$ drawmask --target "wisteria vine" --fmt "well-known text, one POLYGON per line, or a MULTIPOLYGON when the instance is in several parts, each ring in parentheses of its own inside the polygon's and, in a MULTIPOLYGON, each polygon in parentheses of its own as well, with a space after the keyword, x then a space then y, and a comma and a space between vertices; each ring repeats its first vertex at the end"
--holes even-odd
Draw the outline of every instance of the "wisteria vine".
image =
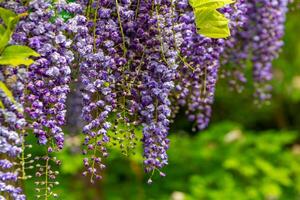
POLYGON ((3 0, 0 6, 12 10, 18 14, 26 13, 18 24, 9 44, 27 45, 41 55, 27 68, 23 66, 16 68, 6 65, 0 67, 0 81, 6 84, 13 94, 14 102, 0 88, 0 101, 3 105, 0 110, 0 199, 25 199, 18 181, 30 178, 26 173, 26 168, 36 168, 37 198, 45 199, 58 196, 51 190, 58 183, 55 179, 59 172, 55 169, 60 163, 52 153, 63 149, 64 143, 63 125, 72 124, 72 133, 82 129, 85 176, 92 182, 102 178, 101 173, 106 167, 104 159, 108 156, 111 145, 118 146, 123 154, 128 155, 134 152, 134 148, 141 141, 143 145, 144 169, 150 176, 148 183, 152 182, 151 176, 156 172, 163 176, 162 168, 168 164, 167 150, 169 146, 168 134, 170 126, 180 107, 185 108, 187 118, 194 123, 194 129, 202 130, 208 126, 212 111, 216 84, 221 70, 221 77, 227 77, 231 88, 240 92, 247 81, 245 69, 248 61, 252 61, 253 78, 255 89, 254 95, 257 102, 264 102, 271 98, 272 61, 277 57, 283 44, 284 24, 289 0, 249 0, 225 1, 212 8, 205 10, 211 13, 210 18, 201 20, 201 11, 206 11, 194 1, 182 0, 48 0, 15 1, 3 0), (204 20, 219 20, 221 15, 228 19, 231 36, 223 38, 209 37, 198 32, 207 26, 212 32, 217 30, 204 20), (45 154, 34 159, 24 151, 32 145, 27 143, 26 136, 32 133, 37 139, 37 143, 45 149, 45 154), (142 129, 142 137, 136 132, 142 129))

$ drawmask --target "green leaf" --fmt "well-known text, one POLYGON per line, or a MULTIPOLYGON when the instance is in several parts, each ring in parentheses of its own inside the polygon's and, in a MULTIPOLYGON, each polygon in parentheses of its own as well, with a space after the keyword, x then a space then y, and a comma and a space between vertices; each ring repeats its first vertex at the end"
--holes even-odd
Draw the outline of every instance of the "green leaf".
POLYGON ((0 65, 10 65, 15 67, 20 65, 24 65, 28 66, 32 64, 35 61, 29 58, 31 56, 38 57, 40 56, 37 52, 26 46, 13 45, 15 46, 10 46, 5 49, 0 57, 0 65))
MULTIPOLYGON (((0 88, 9 99, 9 100, 15 104, 16 102, 14 98, 12 93, 2 81, 0 81, 0 88)), ((4 108, 3 104, 2 105, 4 108)))
POLYGON ((0 27, 0 52, 2 52, 7 45, 10 39, 15 27, 19 20, 19 16, 13 12, 7 9, 0 7, 0 17, 6 26, 5 28, 2 24, 0 27))
POLYGON ((4 30, 4 33, 0 35, 0 53, 2 52, 7 45, 11 37, 12 33, 13 32, 9 29, 5 29, 7 30, 4 30))
POLYGON ((0 8, 0 18, 3 20, 4 24, 8 27, 10 27, 11 23, 17 16, 18 15, 14 13, 14 12, 7 9, 5 9, 1 7, 0 8))
POLYGON ((195 20, 196 26, 198 30, 198 33, 211 38, 225 38, 230 36, 229 21, 224 15, 217 10, 217 9, 221 8, 226 5, 230 4, 235 2, 232 0, 189 0, 190 5, 194 8, 195 20))
POLYGON ((0 101, 0 108, 4 109, 4 106, 1 100, 0 101))
POLYGON ((0 36, 4 34, 6 30, 4 26, 1 24, 0 25, 0 36))
POLYGON ((226 5, 231 4, 235 2, 234 0, 190 0, 189 3, 193 8, 201 8, 199 7, 203 8, 212 9, 216 9, 224 7, 226 5))
POLYGON ((63 21, 66 21, 75 16, 74 15, 74 14, 71 13, 65 10, 62 10, 59 14, 59 16, 63 19, 65 20, 63 21))
POLYGON ((195 20, 198 31, 198 33, 211 38, 225 38, 230 36, 229 21, 225 16, 216 10, 212 9, 199 8, 195 9, 195 20))

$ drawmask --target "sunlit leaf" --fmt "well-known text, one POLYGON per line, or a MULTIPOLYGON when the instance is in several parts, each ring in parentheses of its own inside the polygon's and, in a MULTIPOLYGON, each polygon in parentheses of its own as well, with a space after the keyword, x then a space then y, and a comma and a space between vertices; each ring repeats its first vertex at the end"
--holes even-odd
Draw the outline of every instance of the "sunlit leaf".
POLYGON ((201 8, 199 7, 203 8, 212 9, 216 9, 224 7, 226 5, 234 3, 236 1, 230 0, 190 0, 189 3, 193 8, 201 8))
POLYGON ((40 56, 37 52, 26 46, 13 45, 15 46, 10 46, 5 49, 0 57, 0 65, 10 65, 15 67, 20 65, 24 65, 28 66, 32 64, 34 61, 29 57, 31 56, 38 57, 40 56))
POLYGON ((0 36, 4 34, 6 30, 4 26, 1 24, 0 25, 0 36))
MULTIPOLYGON (((12 33, 13 32, 9 29, 6 29, 0 36, 0 53, 2 52, 7 45, 11 37, 12 33)), ((2 30, 3 32, 3 29, 2 30)))
POLYGON ((11 102, 16 103, 15 99, 14 98, 12 93, 2 81, 0 81, 0 88, 11 102))
POLYGON ((0 108, 4 109, 4 106, 1 100, 0 101, 0 108))
POLYGON ((218 9, 235 2, 232 0, 190 0, 189 2, 192 7, 193 7, 195 16, 195 20, 196 26, 198 30, 198 33, 211 38, 226 38, 230 36, 229 21, 224 15, 217 10, 218 9))
POLYGON ((7 9, 5 9, 1 7, 0 8, 0 17, 3 21, 5 25, 9 27, 11 23, 11 21, 15 19, 17 16, 18 15, 14 13, 14 12, 7 9))
POLYGON ((216 10, 212 10, 203 8, 198 8, 194 10, 196 11, 195 12, 196 20, 195 18, 196 25, 198 29, 198 33, 211 38, 225 38, 230 36, 229 21, 227 18, 216 10))

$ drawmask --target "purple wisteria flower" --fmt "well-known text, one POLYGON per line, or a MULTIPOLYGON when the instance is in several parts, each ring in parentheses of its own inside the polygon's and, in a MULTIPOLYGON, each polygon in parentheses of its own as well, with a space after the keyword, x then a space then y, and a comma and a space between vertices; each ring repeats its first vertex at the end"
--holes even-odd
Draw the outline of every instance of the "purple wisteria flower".
POLYGON ((0 81, 4 82, 13 92, 12 95, 14 96, 15 102, 13 102, 6 96, 4 92, 0 89, 0 99, 6 109, 0 108, 0 157, 3 159, 0 159, 0 190, 1 194, 11 197, 13 199, 25 199, 21 189, 17 187, 18 173, 17 169, 14 163, 9 160, 15 160, 19 156, 23 149, 21 148, 23 140, 23 135, 20 134, 22 129, 26 126, 26 124, 23 113, 23 108, 21 104, 24 93, 23 92, 24 84, 23 84, 26 74, 22 68, 17 69, 7 66, 3 66, 0 71, 0 81))
MULTIPOLYGON (((220 66, 220 55, 224 52, 225 40, 223 39, 211 39, 198 34, 194 22, 194 13, 187 0, 177 0, 175 3, 176 9, 175 9, 178 22, 174 30, 180 33, 181 42, 178 47, 182 56, 181 62, 183 66, 179 68, 176 79, 180 81, 177 82, 175 91, 180 106, 187 106, 186 114, 188 115, 189 120, 194 121, 198 129, 204 129, 208 125, 211 114, 211 106, 214 100, 215 87, 218 75, 218 70, 220 66)), ((223 12, 226 16, 228 10, 224 9, 223 12)))
MULTIPOLYGON (((272 61, 278 56, 281 46, 288 0, 239 0, 218 10, 230 20, 231 38, 212 39, 198 33, 195 23, 194 11, 187 0, 159 0, 151 1, 129 0, 99 0, 95 1, 83 0, 72 1, 33 0, 26 4, 19 0, 15 1, 5 0, 0 5, 20 13, 28 12, 28 16, 21 19, 10 43, 27 45, 42 55, 27 69, 23 67, 13 68, 6 66, 0 69, 0 78, 12 91, 16 102, 12 102, 0 88, 0 99, 6 109, 0 108, 0 154, 8 156, 0 161, 0 191, 8 194, 15 199, 24 199, 20 189, 13 184, 18 178, 18 174, 12 170, 15 164, 9 159, 18 157, 24 145, 24 132, 31 129, 41 145, 45 145, 48 150, 47 155, 37 158, 44 162, 60 162, 48 155, 54 150, 63 149, 64 141, 63 127, 68 113, 68 124, 76 133, 81 128, 84 135, 83 153, 85 157, 83 163, 86 169, 83 174, 89 176, 91 182, 102 177, 100 172, 106 168, 104 160, 109 154, 109 147, 118 146, 124 155, 129 155, 138 142, 143 142, 144 170, 151 174, 158 171, 161 176, 166 176, 161 170, 168 162, 167 150, 170 142, 168 136, 170 125, 180 107, 186 108, 187 118, 194 123, 194 129, 202 130, 208 126, 211 117, 216 85, 220 68, 223 64, 222 76, 228 77, 231 88, 241 91, 246 81, 245 67, 250 59, 253 64, 253 77, 256 88, 255 96, 261 101, 269 99, 272 61), (141 137, 136 133, 142 129, 141 137)), ((57 173, 48 165, 36 173, 36 177, 43 177, 43 170, 54 179, 57 173)), ((47 187, 45 196, 49 195, 47 187)))
POLYGON ((15 43, 28 45, 39 53, 41 56, 34 64, 29 67, 28 81, 27 85, 26 106, 25 110, 33 122, 30 125, 38 139, 40 144, 46 145, 49 140, 54 140, 60 150, 63 146, 64 141, 63 132, 61 126, 65 123, 66 105, 65 105, 68 92, 70 91, 69 86, 71 70, 70 66, 75 57, 70 49, 72 41, 64 35, 64 20, 55 16, 55 8, 59 7, 55 3, 53 9, 52 1, 42 1, 34 0, 29 3, 28 10, 30 10, 29 15, 19 23, 17 31, 13 37, 15 43))
POLYGON ((243 89, 243 85, 246 81, 245 69, 248 60, 252 60, 254 87, 255 85, 255 91, 254 95, 259 103, 271 99, 271 92, 272 88, 269 82, 272 78, 272 61, 277 58, 283 44, 282 38, 284 33, 285 14, 288 10, 287 6, 289 2, 288 0, 256 0, 246 1, 240 0, 236 5, 236 13, 233 21, 232 36, 229 40, 226 41, 226 50, 223 56, 223 63, 227 66, 224 70, 224 74, 229 80, 230 86, 240 91, 243 89), (237 26, 234 21, 241 24, 241 26, 237 26))

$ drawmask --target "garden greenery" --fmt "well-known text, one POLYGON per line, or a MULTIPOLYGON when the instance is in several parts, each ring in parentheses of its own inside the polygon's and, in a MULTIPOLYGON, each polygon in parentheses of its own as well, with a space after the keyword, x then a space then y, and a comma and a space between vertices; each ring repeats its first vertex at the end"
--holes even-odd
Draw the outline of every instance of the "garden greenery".
POLYGON ((88 176, 92 183, 97 179, 101 179, 101 172, 105 167, 104 160, 109 154, 109 147, 118 146, 124 155, 132 154, 136 145, 142 141, 144 152, 144 170, 151 175, 147 182, 152 183, 151 176, 156 172, 165 177, 161 169, 168 164, 167 150, 169 145, 168 134, 170 124, 181 106, 185 109, 189 120, 194 122, 194 128, 200 130, 206 128, 209 122, 220 65, 223 69, 221 75, 228 79, 231 88, 241 90, 246 81, 245 68, 249 60, 253 65, 253 77, 255 88, 255 99, 260 103, 269 100, 271 87, 268 82, 272 79, 272 61, 278 56, 281 46, 288 0, 211 0, 71 0, 34 0, 20 1, 5 0, 0 2, 1 9, 0 44, 1 55, 0 60, 0 154, 0 183, 1 199, 10 198, 21 200, 26 198, 18 184, 18 180, 32 178, 26 175, 26 168, 35 168, 36 198, 47 199, 58 196, 51 189, 59 184, 55 179, 59 173, 55 166, 61 163, 52 153, 63 149, 64 141, 63 127, 66 119, 66 107, 68 96, 71 91, 82 96, 81 102, 73 106, 68 112, 81 111, 73 115, 74 124, 80 124, 80 118, 85 121, 82 131, 84 137, 83 148, 85 170, 82 175, 88 176), (34 159, 24 151, 32 145, 26 143, 26 135, 31 133, 35 135, 41 148, 45 148, 45 154, 34 159), (137 134, 138 128, 142 128, 142 138, 137 134))

